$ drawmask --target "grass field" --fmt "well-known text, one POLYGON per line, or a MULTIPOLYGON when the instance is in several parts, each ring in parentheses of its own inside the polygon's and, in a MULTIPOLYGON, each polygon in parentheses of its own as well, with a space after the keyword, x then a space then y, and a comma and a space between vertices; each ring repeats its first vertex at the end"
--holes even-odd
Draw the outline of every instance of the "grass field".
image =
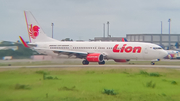
POLYGON ((112 67, 106 68, 80 68, 47 68, 43 69, 39 68, 30 68, 8 69, 0 69, 0 101, 179 101, 180 99, 180 71, 173 69, 147 68, 149 69, 129 68, 110 68, 112 67))

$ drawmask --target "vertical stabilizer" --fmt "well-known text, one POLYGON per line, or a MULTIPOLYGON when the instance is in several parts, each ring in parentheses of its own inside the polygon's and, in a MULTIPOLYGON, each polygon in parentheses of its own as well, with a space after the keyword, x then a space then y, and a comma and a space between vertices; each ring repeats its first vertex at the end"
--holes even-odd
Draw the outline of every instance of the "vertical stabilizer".
POLYGON ((55 41, 59 41, 57 40, 47 36, 43 31, 41 27, 36 20, 30 11, 24 11, 25 18, 27 26, 28 34, 30 42, 34 43, 35 42, 45 42, 52 41, 50 42, 55 41))

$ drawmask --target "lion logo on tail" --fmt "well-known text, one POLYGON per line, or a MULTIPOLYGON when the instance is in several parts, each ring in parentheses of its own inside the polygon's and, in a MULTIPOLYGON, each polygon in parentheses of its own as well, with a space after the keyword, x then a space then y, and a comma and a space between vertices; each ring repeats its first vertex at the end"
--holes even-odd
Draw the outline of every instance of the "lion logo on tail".
POLYGON ((36 39, 36 38, 39 34, 39 31, 40 27, 36 25, 32 26, 32 25, 31 23, 29 30, 29 36, 30 34, 31 38, 36 39))

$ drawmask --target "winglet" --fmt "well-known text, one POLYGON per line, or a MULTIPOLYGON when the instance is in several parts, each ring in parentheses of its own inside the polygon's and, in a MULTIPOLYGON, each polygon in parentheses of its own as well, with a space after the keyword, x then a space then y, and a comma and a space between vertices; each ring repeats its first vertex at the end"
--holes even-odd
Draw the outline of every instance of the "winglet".
POLYGON ((122 42, 128 42, 126 38, 122 38, 122 42))
POLYGON ((122 42, 125 42, 124 38, 122 38, 122 42))
POLYGON ((20 39, 23 45, 27 48, 29 48, 29 47, 26 42, 25 42, 21 36, 19 36, 20 39))
POLYGON ((124 37, 125 42, 127 42, 129 41, 125 38, 124 37))

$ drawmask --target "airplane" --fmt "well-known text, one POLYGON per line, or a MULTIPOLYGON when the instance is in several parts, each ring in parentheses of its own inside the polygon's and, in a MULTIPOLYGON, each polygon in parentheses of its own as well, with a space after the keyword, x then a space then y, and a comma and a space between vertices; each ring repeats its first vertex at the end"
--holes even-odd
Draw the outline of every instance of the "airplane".
POLYGON ((19 48, 16 46, 0 46, 0 50, 9 50, 7 49, 17 50, 19 48))
POLYGON ((169 53, 168 54, 165 58, 166 59, 175 59, 176 57, 177 55, 178 57, 179 51, 173 50, 165 50, 169 53))
POLYGON ((17 50, 18 49, 18 45, 17 44, 19 43, 15 42, 7 41, 3 41, 1 42, 0 43, 0 50, 9 50, 9 49, 13 50, 17 50))
POLYGON ((168 54, 168 53, 158 45, 150 43, 136 42, 111 42, 91 41, 84 42, 70 41, 71 42, 64 41, 60 41, 47 36, 43 31, 42 29, 30 11, 24 11, 25 18, 27 26, 28 34, 30 42, 31 43, 26 43, 21 36, 19 36, 21 41, 25 47, 33 49, 40 53, 49 55, 54 56, 65 55, 70 56, 68 57, 74 56, 77 58, 85 59, 82 62, 83 65, 88 65, 90 61, 91 62, 96 62, 100 65, 101 65, 105 64, 105 60, 107 60, 111 59, 115 61, 117 61, 121 59, 134 59, 139 60, 137 59, 144 60, 160 59, 164 57, 168 54))

